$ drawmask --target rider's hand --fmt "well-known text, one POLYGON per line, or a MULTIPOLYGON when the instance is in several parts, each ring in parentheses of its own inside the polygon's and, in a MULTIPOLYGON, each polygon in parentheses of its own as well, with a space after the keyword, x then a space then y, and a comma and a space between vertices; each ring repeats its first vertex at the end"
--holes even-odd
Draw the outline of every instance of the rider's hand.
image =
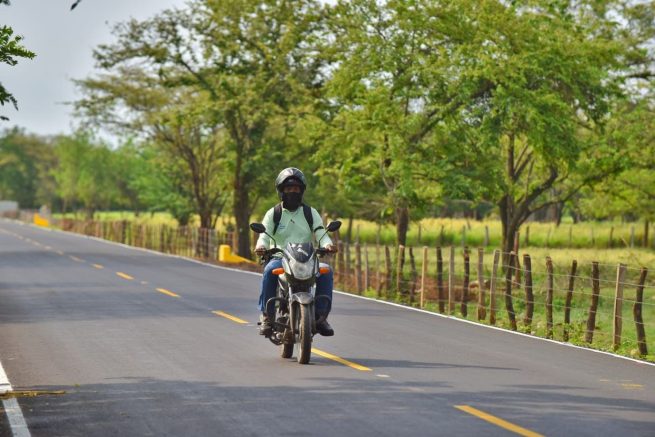
POLYGON ((330 244, 325 247, 325 248, 328 252, 334 254, 338 252, 338 248, 336 245, 330 244))
POLYGON ((256 252, 257 256, 264 256, 266 252, 266 248, 264 246, 260 246, 255 249, 255 254, 256 252))

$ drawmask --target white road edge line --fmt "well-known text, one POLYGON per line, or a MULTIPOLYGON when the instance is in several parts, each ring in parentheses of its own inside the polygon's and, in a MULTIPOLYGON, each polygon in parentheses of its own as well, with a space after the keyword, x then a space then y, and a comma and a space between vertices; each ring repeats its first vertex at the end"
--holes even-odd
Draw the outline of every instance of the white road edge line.
MULTIPOLYGON (((2 402, 12 433, 14 437, 30 437, 31 435, 28 428, 20 406, 15 398, 2 400, 2 402)), ((0 363, 0 394, 5 394, 14 390, 12 387, 5 372, 1 362, 0 363)))
MULTIPOLYGON (((559 341, 538 337, 523 333, 504 329, 501 328, 459 318, 399 304, 352 294, 335 289, 334 292, 351 298, 360 299, 396 307, 402 309, 418 312, 433 316, 451 320, 501 332, 506 334, 517 335, 539 341, 547 342, 584 351, 600 354, 625 360, 644 365, 655 367, 655 363, 652 363, 620 355, 614 353, 585 347, 559 341)), ((177 255, 163 253, 148 249, 131 246, 99 238, 56 229, 39 227, 35 225, 23 223, 13 219, 2 218, 2 220, 18 224, 22 226, 28 226, 40 230, 63 233, 81 238, 89 239, 108 244, 162 256, 180 259, 202 265, 218 269, 243 273, 257 276, 261 276, 261 273, 254 272, 212 264, 197 260, 177 255)))

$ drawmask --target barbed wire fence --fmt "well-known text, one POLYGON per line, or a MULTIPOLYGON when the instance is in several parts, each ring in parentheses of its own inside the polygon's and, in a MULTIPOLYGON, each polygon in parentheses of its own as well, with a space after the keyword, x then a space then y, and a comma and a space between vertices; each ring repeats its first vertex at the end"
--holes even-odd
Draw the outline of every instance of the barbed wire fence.
MULTIPOLYGON (((655 336, 655 282, 647 267, 594 262, 580 263, 573 259, 566 265, 559 265, 549 258, 533 259, 529 254, 479 248, 472 250, 465 246, 412 247, 351 243, 340 240, 337 235, 335 239, 340 252, 330 261, 335 275, 335 287, 345 292, 398 302, 412 306, 526 333, 620 352, 652 360, 652 341, 655 336), (649 356, 648 338, 651 344, 649 356)), ((61 219, 55 225, 63 230, 166 253, 217 262, 219 247, 225 244, 235 247, 235 233, 210 229, 138 224, 127 220, 101 221, 61 219)), ((257 271, 257 265, 249 264, 242 267, 257 271)), ((252 235, 253 251, 256 237, 252 235)))

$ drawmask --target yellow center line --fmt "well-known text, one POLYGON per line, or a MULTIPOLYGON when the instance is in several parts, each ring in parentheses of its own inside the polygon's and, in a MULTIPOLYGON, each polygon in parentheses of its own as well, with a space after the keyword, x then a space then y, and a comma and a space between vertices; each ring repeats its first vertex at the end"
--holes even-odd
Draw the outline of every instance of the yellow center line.
POLYGON ((85 261, 81 259, 71 255, 72 256, 69 256, 70 259, 77 262, 83 262, 85 261))
POLYGON ((362 371, 371 371, 372 369, 356 363, 347 360, 337 356, 321 350, 312 347, 312 352, 318 355, 331 360, 335 361, 352 368, 362 371))
POLYGON ((116 275, 122 278, 129 280, 133 280, 134 278, 127 274, 122 272, 116 272, 116 275))
POLYGON ((240 324, 247 324, 248 322, 235 316, 226 313, 222 311, 213 311, 211 312, 217 315, 228 319, 240 324))
POLYGON ((465 405, 456 405, 453 407, 470 414, 495 425, 525 437, 543 437, 543 435, 519 426, 469 406, 465 405))
POLYGON ((180 296, 166 289, 161 288, 157 288, 156 290, 161 293, 165 294, 169 296, 179 298, 180 296))
POLYGON ((97 269, 102 269, 105 267, 99 264, 92 264, 93 267, 97 269))
POLYGON ((631 390, 639 390, 643 389, 644 386, 640 384, 628 383, 623 383, 621 384, 624 389, 631 390))

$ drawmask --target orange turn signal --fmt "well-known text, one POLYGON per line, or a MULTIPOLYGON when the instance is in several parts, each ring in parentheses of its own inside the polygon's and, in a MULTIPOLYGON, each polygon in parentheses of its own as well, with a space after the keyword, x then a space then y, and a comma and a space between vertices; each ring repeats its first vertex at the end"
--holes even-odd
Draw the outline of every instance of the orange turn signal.
POLYGON ((275 268, 277 269, 273 269, 272 272, 275 275, 282 275, 284 272, 284 268, 275 268))
POLYGON ((326 274, 330 272, 330 268, 328 267, 320 267, 319 270, 320 274, 326 274))

